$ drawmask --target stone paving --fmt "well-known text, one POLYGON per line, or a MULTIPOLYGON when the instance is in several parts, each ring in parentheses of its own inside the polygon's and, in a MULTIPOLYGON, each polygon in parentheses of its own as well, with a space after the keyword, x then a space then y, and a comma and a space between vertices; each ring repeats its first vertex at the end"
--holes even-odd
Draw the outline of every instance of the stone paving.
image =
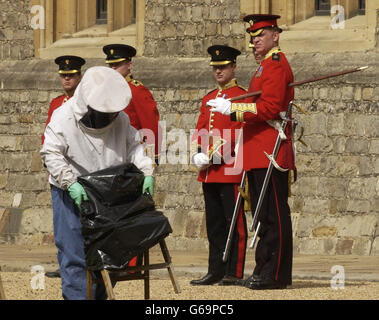
MULTIPOLYGON (((150 292, 151 300, 206 300, 211 301, 232 300, 236 301, 277 300, 379 300, 379 256, 366 256, 340 255, 336 256, 314 255, 295 255, 293 263, 293 285, 283 290, 272 290, 256 291, 237 286, 224 287, 219 285, 194 287, 189 284, 190 280, 199 278, 207 272, 207 251, 186 251, 170 250, 175 273, 181 289, 179 294, 174 293, 167 271, 163 269, 151 271, 150 292)), ((11 300, 61 300, 61 284, 58 278, 44 278, 44 290, 32 290, 31 285, 31 280, 33 276, 31 272, 32 267, 37 265, 42 266, 45 272, 55 270, 57 266, 56 259, 56 248, 49 246, 30 247, 21 246, 0 245, 0 263, 1 273, 6 299, 11 300)), ((127 281, 118 283, 114 289, 116 300, 143 300, 143 281, 127 281)), ((250 275, 254 267, 253 252, 249 251, 246 263, 245 277, 250 275)), ((154 263, 163 261, 160 250, 153 248, 150 252, 150 262, 154 263)))
MULTIPOLYGON (((340 266, 338 270, 344 270, 344 275, 346 280, 372 281, 379 282, 379 256, 334 255, 295 255, 293 262, 293 279, 316 279, 329 280, 335 275, 335 271, 331 271, 333 267, 340 266)), ((56 248, 51 246, 34 246, 32 247, 24 246, 0 245, 0 267, 2 272, 30 272, 31 267, 35 265, 40 265, 44 267, 45 271, 51 271, 57 269, 56 252, 56 248)), ((170 250, 175 272, 178 276, 199 277, 203 275, 207 272, 207 251, 203 250, 189 251, 170 250)), ((249 276, 252 272, 254 265, 253 252, 248 250, 245 268, 245 277, 249 276)), ((151 262, 163 260, 160 250, 155 246, 150 252, 151 262)), ((153 272, 158 276, 163 273, 167 273, 163 270, 157 270, 153 272)))

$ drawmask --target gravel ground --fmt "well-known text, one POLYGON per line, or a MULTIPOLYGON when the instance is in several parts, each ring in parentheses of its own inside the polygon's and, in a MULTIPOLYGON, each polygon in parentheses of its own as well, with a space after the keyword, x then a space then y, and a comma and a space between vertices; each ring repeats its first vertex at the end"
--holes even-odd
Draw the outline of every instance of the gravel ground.
MULTIPOLYGON (((243 287, 231 286, 203 286, 195 287, 189 285, 190 278, 178 277, 181 293, 175 294, 170 280, 156 277, 152 277, 150 283, 150 294, 152 300, 262 300, 379 300, 379 282, 369 282, 357 281, 345 282, 344 287, 337 290, 331 288, 330 281, 322 280, 299 280, 295 279, 292 286, 284 290, 276 290, 254 291, 243 287)), ((33 290, 31 284, 32 274, 25 272, 1 272, 1 276, 7 300, 62 300, 60 279, 51 279, 45 277, 44 290, 33 290)), ((117 300, 143 300, 144 296, 143 285, 143 280, 129 281, 119 282, 114 289, 114 292, 117 300)))

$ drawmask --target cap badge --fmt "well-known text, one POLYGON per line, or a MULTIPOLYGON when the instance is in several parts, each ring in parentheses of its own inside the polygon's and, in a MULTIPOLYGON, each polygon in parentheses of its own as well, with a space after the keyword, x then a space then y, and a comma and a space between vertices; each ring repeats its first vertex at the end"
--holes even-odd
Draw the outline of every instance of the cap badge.
POLYGON ((68 59, 66 60, 65 61, 66 65, 68 65, 70 61, 68 59))
POLYGON ((110 52, 111 55, 115 54, 114 53, 114 49, 111 49, 110 52))
POLYGON ((219 52, 221 51, 217 50, 215 52, 217 56, 221 53, 219 52))

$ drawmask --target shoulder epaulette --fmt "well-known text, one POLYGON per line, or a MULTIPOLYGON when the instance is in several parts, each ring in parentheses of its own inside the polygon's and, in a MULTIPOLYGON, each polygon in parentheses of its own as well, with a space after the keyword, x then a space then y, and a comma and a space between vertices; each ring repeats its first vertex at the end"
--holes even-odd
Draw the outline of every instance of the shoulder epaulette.
MULTIPOLYGON (((51 103, 58 100, 61 100, 63 98, 64 100, 66 96, 67 97, 65 94, 61 94, 63 95, 60 95, 56 97, 51 100, 51 103)), ((66 100, 68 100, 67 98, 66 100)))
POLYGON ((134 79, 133 79, 129 82, 132 84, 137 87, 139 86, 143 86, 143 83, 141 81, 134 79))
POLYGON ((248 89, 240 85, 237 85, 237 86, 247 92, 248 90, 248 89))
POLYGON ((215 88, 213 89, 206 94, 207 95, 208 95, 217 90, 219 89, 217 88, 215 88))
POLYGON ((280 61, 280 55, 277 51, 276 53, 273 53, 272 56, 271 55, 273 61, 280 61))

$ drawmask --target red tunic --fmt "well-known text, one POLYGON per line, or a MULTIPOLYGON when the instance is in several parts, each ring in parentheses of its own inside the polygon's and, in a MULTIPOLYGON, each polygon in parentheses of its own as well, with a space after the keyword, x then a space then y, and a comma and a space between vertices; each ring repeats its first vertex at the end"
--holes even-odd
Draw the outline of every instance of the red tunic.
MULTIPOLYGON (((249 92, 259 91, 262 90, 262 94, 249 100, 256 104, 257 113, 248 112, 244 112, 243 119, 245 123, 244 130, 244 168, 246 171, 256 168, 267 168, 269 164, 269 160, 264 153, 272 154, 276 141, 279 132, 269 125, 265 120, 280 119, 279 113, 286 111, 290 101, 294 99, 294 87, 288 88, 288 84, 294 81, 292 70, 284 54, 274 47, 267 55, 255 73, 250 83, 249 92)), ((291 125, 289 122, 285 132, 287 139, 282 141, 276 161, 281 168, 291 169, 295 169, 294 157, 292 144, 291 131, 291 125)))
POLYGON ((158 134, 159 122, 159 114, 156 103, 150 91, 139 81, 133 79, 129 74, 126 79, 131 89, 132 95, 132 99, 128 107, 124 110, 129 116, 131 125, 138 130, 145 129, 151 130, 151 132, 145 131, 143 135, 148 146, 149 145, 155 144, 155 154, 156 160, 159 154, 161 141, 158 134))
POLYGON ((201 148, 201 152, 208 153, 208 151, 219 138, 225 139, 227 142, 220 150, 220 154, 226 159, 219 164, 214 164, 199 173, 197 181, 209 183, 240 183, 242 176, 242 167, 234 169, 234 174, 230 174, 235 164, 234 159, 229 158, 235 156, 234 152, 235 146, 238 141, 238 137, 243 131, 235 131, 242 128, 242 123, 231 121, 229 117, 220 113, 210 112, 210 107, 205 105, 209 100, 226 95, 225 98, 229 98, 241 95, 246 93, 245 89, 238 86, 235 80, 233 80, 223 88, 216 89, 207 94, 202 100, 202 104, 200 109, 200 113, 196 127, 197 130, 192 138, 198 148, 201 148), (228 134, 224 129, 231 129, 228 134))
MULTIPOLYGON (((57 97, 52 100, 49 107, 48 114, 45 126, 46 129, 46 127, 49 123, 51 119, 53 112, 71 98, 70 97, 64 94, 62 95, 57 97)), ((44 142, 45 137, 44 136, 44 132, 41 137, 41 144, 45 143, 44 142)))

